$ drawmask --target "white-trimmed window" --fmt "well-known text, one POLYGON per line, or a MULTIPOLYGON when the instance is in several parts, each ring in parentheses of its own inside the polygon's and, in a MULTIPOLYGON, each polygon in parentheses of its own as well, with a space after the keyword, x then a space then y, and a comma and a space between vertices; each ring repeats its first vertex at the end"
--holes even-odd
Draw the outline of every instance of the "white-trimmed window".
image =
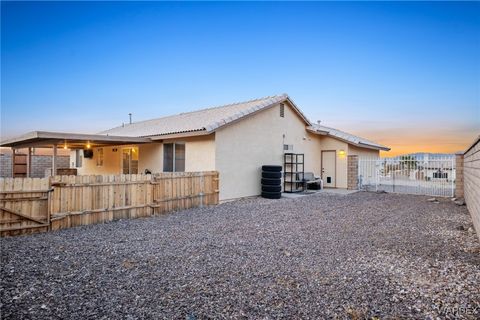
POLYGON ((185 143, 167 143, 163 145, 163 172, 185 172, 185 143))
POLYGON ((104 150, 103 148, 99 148, 97 149, 96 158, 96 165, 99 166, 103 166, 104 162, 104 150))

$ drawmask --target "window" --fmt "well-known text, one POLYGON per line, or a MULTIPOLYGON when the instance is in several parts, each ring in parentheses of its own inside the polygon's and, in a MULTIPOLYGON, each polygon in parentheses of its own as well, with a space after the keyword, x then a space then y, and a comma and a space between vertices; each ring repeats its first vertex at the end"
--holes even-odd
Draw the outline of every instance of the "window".
POLYGON ((96 158, 96 165, 99 166, 103 166, 104 158, 104 152, 103 148, 99 148, 97 149, 96 158))
POLYGON ((164 154, 163 159, 163 172, 185 172, 185 143, 168 143, 163 145, 163 150, 164 154))
POLYGON ((280 117, 284 117, 284 105, 282 102, 280 105, 280 117))
POLYGON ((134 147, 130 148, 131 147, 122 149, 122 173, 125 174, 138 174, 138 147, 134 147))
POLYGON ((76 168, 78 168, 82 167, 83 151, 84 150, 75 150, 75 164, 76 168))

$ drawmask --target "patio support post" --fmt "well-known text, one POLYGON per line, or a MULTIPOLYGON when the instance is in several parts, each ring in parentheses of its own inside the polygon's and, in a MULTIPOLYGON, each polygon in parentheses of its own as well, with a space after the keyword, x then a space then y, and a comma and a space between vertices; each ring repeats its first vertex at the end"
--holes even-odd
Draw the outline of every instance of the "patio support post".
POLYGON ((12 147, 11 149, 12 151, 11 166, 12 178, 16 177, 15 176, 15 171, 14 173, 15 167, 15 157, 16 149, 12 147))
POLYGON ((28 147, 27 154, 27 168, 26 177, 29 178, 31 177, 31 158, 32 160, 31 153, 31 147, 28 147))
POLYGON ((57 145, 53 145, 52 165, 52 172, 51 176, 55 176, 56 175, 57 167, 57 145))

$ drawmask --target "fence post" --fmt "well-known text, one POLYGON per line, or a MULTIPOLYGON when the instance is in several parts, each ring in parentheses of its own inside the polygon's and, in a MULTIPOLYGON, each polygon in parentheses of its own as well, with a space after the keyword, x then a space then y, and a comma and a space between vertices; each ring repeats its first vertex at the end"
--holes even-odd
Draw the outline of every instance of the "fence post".
POLYGON ((204 174, 202 171, 200 174, 200 191, 199 195, 200 199, 200 208, 203 208, 204 204, 204 182, 205 184, 204 174))
POLYGON ((348 155, 347 158, 347 189, 350 190, 357 190, 358 188, 358 156, 356 155, 348 155))
POLYGON ((455 197, 459 198, 463 198, 464 196, 464 155, 462 154, 456 154, 455 165, 456 174, 455 181, 455 197))
POLYGON ((154 197, 153 193, 154 187, 153 183, 154 181, 154 175, 152 174, 150 174, 150 179, 144 181, 144 182, 146 186, 146 203, 144 203, 150 207, 146 209, 148 210, 150 216, 153 216, 154 214, 153 201, 154 197))
POLYGON ((51 214, 53 206, 52 203, 53 199, 52 198, 53 189, 54 190, 52 186, 52 176, 48 177, 48 183, 47 202, 47 223, 48 225, 47 230, 50 231, 52 230, 51 221, 51 214))

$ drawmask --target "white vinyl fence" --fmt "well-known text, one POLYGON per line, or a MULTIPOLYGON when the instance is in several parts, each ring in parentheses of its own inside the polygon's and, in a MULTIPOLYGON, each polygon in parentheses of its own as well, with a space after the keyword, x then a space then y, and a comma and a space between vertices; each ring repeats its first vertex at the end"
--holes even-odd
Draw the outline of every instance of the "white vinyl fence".
POLYGON ((367 158, 359 157, 358 170, 358 180, 360 190, 371 191, 383 191, 397 193, 413 194, 446 197, 453 197, 455 189, 455 179, 456 175, 455 166, 455 156, 431 157, 425 155, 421 157, 409 156, 404 156, 393 158, 367 158))

